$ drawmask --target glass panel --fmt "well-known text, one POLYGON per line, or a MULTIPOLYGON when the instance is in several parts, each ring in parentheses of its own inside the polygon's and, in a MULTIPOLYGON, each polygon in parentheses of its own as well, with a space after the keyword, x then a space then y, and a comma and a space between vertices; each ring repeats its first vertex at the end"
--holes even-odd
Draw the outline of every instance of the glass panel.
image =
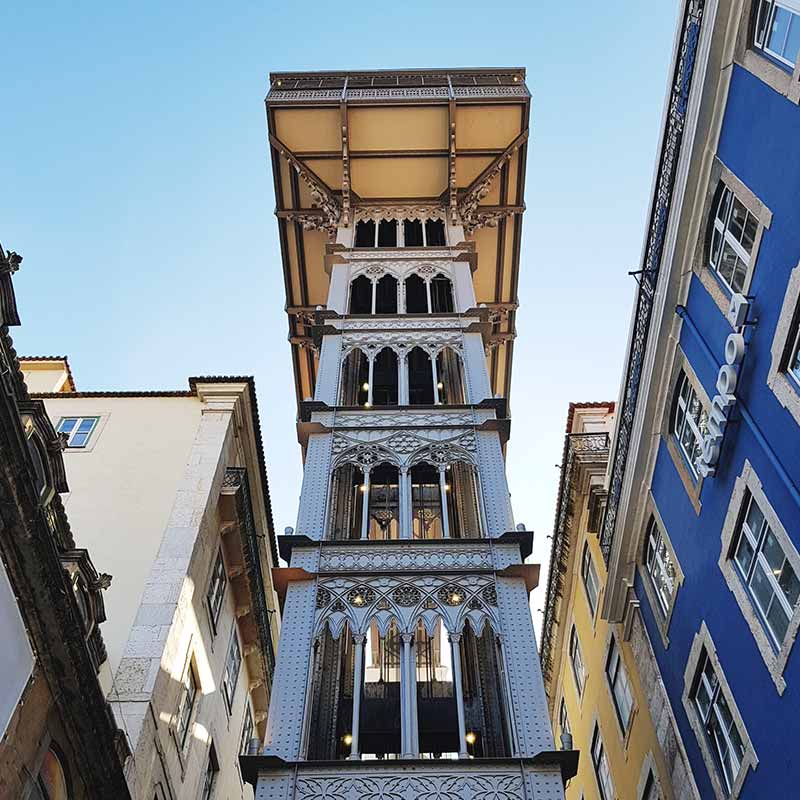
POLYGON ((758 227, 757 219, 753 215, 748 214, 745 225, 742 243, 749 254, 751 255, 758 227))
POLYGON ((58 428, 58 432, 63 432, 69 434, 72 430, 77 422, 77 418, 63 418, 59 424, 58 428))
POLYGON ((744 532, 740 535, 740 540, 734 557, 741 570, 745 577, 749 574, 750 569, 752 565, 754 554, 754 549, 744 532))
POLYGON ((710 258, 712 265, 718 265, 719 256, 722 240, 722 232, 715 226, 712 233, 711 257, 710 258))
POLYGON ((752 592, 761 610, 765 615, 768 613, 772 599, 773 599, 774 591, 766 574, 761 561, 756 564, 751 581, 752 592))
POLYGON ((775 54, 779 55, 783 54, 785 40, 791 18, 791 13, 786 9, 776 6, 769 37, 767 43, 767 47, 775 54))
POLYGON ((790 606, 794 607, 800 595, 800 582, 794 570, 786 559, 780 574, 778 581, 780 587, 783 592, 786 599, 790 606))
POLYGON ((89 432, 93 427, 95 422, 95 418, 85 418, 80 421, 78 428, 78 432, 89 432))
POLYGON ((731 196, 731 192, 726 186, 722 192, 717 211, 717 218, 725 225, 727 218, 731 196))
POLYGON ((789 370, 795 377, 800 382, 800 331, 798 331, 798 337, 792 357, 789 364, 789 370))
POLYGON ((747 214, 747 210, 737 198, 734 197, 733 208, 729 224, 729 229, 736 239, 741 242, 742 240, 747 214))
POLYGON ((738 256, 728 241, 724 241, 722 253, 718 268, 719 273, 727 283, 731 283, 738 259, 738 256))
POLYGON ((761 0, 758 17, 755 35, 754 39, 757 46, 763 47, 765 35, 772 7, 772 3, 768 0, 761 0))
POLYGON ((797 63, 798 52, 800 52, 800 16, 792 15, 783 55, 789 61, 793 63, 797 63))
POLYGON ((789 618, 781 604, 775 598, 769 611, 766 616, 767 622, 776 640, 779 644, 783 642, 788 628, 789 618))
POLYGON ((755 538, 759 538, 762 525, 764 522, 764 517, 757 503, 752 498, 747 513, 746 521, 749 528, 755 538))

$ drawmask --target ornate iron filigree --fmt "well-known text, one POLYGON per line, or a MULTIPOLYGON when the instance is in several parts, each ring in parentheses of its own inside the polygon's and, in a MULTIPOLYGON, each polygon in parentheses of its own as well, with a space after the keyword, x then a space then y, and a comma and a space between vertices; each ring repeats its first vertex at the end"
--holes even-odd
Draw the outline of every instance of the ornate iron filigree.
POLYGON ((705 0, 690 0, 686 4, 683 17, 680 48, 674 72, 668 112, 659 163, 657 183, 650 219, 643 265, 639 276, 634 323, 629 349, 622 401, 619 408, 608 501, 601 537, 601 549, 605 562, 609 561, 639 395, 642 369, 648 342, 653 303, 663 254, 666 231, 671 208, 699 37, 705 8, 705 0))
POLYGON ((420 601, 422 597, 420 590, 413 586, 409 585, 403 585, 394 590, 392 597, 395 602, 400 606, 405 607, 409 607, 417 605, 420 601))
POLYGON ((437 596, 440 601, 446 605, 451 606, 457 606, 463 604, 466 598, 466 593, 463 587, 456 584, 446 584, 438 589, 437 596))
POLYGON ((332 597, 330 592, 326 589, 322 588, 318 588, 316 596, 316 608, 321 609, 326 607, 331 604, 332 597))
POLYGON ((498 602, 497 594, 495 586, 487 586, 481 591, 481 595, 483 599, 488 605, 493 606, 497 606, 498 602))
POLYGON ((376 598, 376 593, 371 587, 364 585, 359 585, 350 590, 347 594, 347 600, 349 604, 357 607, 361 607, 373 603, 376 598))

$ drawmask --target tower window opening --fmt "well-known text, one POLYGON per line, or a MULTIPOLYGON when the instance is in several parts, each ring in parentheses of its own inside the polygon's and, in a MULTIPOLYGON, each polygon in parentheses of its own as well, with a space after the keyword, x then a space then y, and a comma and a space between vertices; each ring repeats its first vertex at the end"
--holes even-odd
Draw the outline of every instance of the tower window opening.
POLYGON ((415 347, 409 352, 408 361, 409 405, 429 405, 434 403, 432 363, 429 354, 419 347, 415 347))
POLYGON ((399 539, 399 471, 397 467, 391 464, 383 463, 372 469, 370 473, 368 512, 369 516, 367 537, 371 540, 399 539))
POLYGON ((437 385, 439 402, 443 404, 462 404, 466 402, 464 377, 462 360, 458 354, 450 348, 444 348, 437 356, 436 362, 437 368, 437 385))
POLYGON ((480 538, 482 534, 479 491, 475 466, 465 462, 455 462, 448 466, 446 473, 446 485, 450 487, 445 493, 448 512, 448 520, 449 534, 451 538, 465 539, 480 538))
POLYGON ((431 282, 431 311, 434 313, 451 313, 454 311, 453 290, 450 279, 442 275, 436 275, 431 282))
POLYGON ((398 361, 396 353, 390 348, 386 347, 377 354, 373 363, 372 388, 372 406, 398 405, 398 361))
POLYGON ((434 220, 430 219, 425 222, 426 245, 436 247, 445 246, 446 242, 445 231, 443 220, 434 220))
POLYGON ((352 281, 350 289, 350 314, 372 314, 372 305, 373 285, 371 280, 365 276, 362 275, 352 281))
POLYGON ((367 356, 360 350, 354 349, 346 357, 343 362, 341 380, 340 401, 342 405, 351 406, 358 405, 362 406, 367 403, 369 395, 369 366, 367 356))
POLYGON ((413 274, 405 280, 406 308, 406 313, 416 313, 429 313, 427 291, 425 282, 419 275, 413 274))
POLYGON ((360 722, 360 750, 363 756, 378 759, 399 757, 401 753, 401 715, 400 708, 401 686, 401 670, 400 663, 401 643, 397 625, 392 621, 384 637, 380 636, 376 622, 372 621, 367 631, 364 670, 364 684, 359 718, 360 722))
POLYGON ((375 309, 376 313, 381 314, 396 314, 398 311, 398 281, 391 275, 388 274, 381 277, 377 282, 375 289, 376 296, 375 309))
POLYGON ((423 223, 419 220, 411 220, 407 219, 403 221, 404 229, 404 243, 406 247, 420 247, 424 245, 423 228, 423 223))
POLYGON ((355 248, 372 248, 376 246, 376 223, 372 220, 363 220, 356 223, 355 240, 355 248))
POLYGON ((378 234, 377 247, 397 247, 397 222, 394 220, 381 220, 378 226, 378 234))
POLYGON ((441 492, 441 486, 438 469, 430 464, 421 463, 412 467, 410 471, 412 490, 412 534, 414 539, 443 539, 441 492))
POLYGON ((353 464, 343 464, 335 469, 332 476, 331 485, 330 540, 355 540, 361 538, 362 526, 363 496, 364 476, 362 470, 353 464))

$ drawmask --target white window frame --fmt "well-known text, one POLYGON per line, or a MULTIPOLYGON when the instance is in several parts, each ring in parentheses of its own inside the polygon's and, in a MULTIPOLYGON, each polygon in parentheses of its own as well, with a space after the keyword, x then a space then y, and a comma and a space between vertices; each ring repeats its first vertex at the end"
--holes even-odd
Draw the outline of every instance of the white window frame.
POLYGON ((756 48, 763 51, 776 60, 792 69, 796 66, 796 62, 791 62, 782 55, 770 49, 766 44, 769 37, 768 31, 771 29, 777 7, 782 8, 797 18, 796 24, 800 25, 800 4, 795 0, 759 0, 754 23, 754 44, 756 48), (769 3, 768 19, 763 27, 764 34, 760 42, 758 38, 759 32, 759 21, 761 17, 763 7, 769 3))
POLYGON ((206 594, 206 605, 211 624, 212 632, 216 634, 221 613, 225 600, 228 579, 221 547, 219 548, 211 572, 208 588, 206 594))
POLYGON ((176 717, 175 733, 179 751, 184 752, 191 738, 190 734, 193 724, 199 700, 200 690, 200 685, 191 657, 182 682, 181 692, 176 717), (188 714, 184 717, 184 711, 189 700, 188 714), (185 723, 181 722, 185 717, 185 723))
POLYGON ((588 541, 585 541, 582 552, 581 563, 581 576, 592 620, 594 622, 599 602, 600 588, 599 578, 594 563, 588 541))
POLYGON ((671 428, 678 447, 684 457, 695 480, 700 477, 694 462, 694 455, 688 452, 683 441, 684 434, 688 426, 694 441, 700 446, 705 435, 705 426, 707 428, 708 410, 694 384, 685 370, 681 370, 675 386, 674 396, 674 412, 671 428), (694 397, 700 403, 701 411, 699 419, 695 420, 689 410, 694 397), (688 394, 684 400, 683 396, 683 388, 685 384, 688 388, 688 394), (705 413, 705 425, 703 421, 703 413, 705 413))
POLYGON ((800 391, 800 321, 795 326, 794 337, 794 341, 791 349, 789 353, 789 359, 787 363, 787 372, 796 384, 800 391))
POLYGON ((677 572, 666 537, 654 514, 650 518, 646 532, 643 563, 652 586, 662 617, 667 618, 674 602, 678 587, 677 572), (667 580, 671 580, 672 585, 669 592, 669 597, 665 598, 660 587, 666 586, 667 580), (670 565, 675 574, 669 578, 669 569, 670 565), (666 556, 669 563, 663 557, 662 550, 666 550, 666 556))
POLYGON ((800 263, 790 273, 770 350, 771 360, 766 382, 778 401, 790 414, 798 425, 800 425, 800 372, 792 371, 791 366, 800 349, 800 263))
POLYGON ((256 729, 253 712, 249 701, 245 702, 245 712, 243 722, 240 745, 240 755, 246 755, 249 747, 250 740, 255 737, 256 729))
POLYGON ((223 693, 225 697, 228 712, 231 713, 237 688, 243 660, 237 632, 234 628, 226 656, 222 683, 223 693), (235 661, 237 667, 233 671, 232 666, 235 661))
POLYGON ((220 769, 219 762, 213 740, 209 743, 208 757, 205 770, 203 774, 203 781, 201 787, 201 791, 200 800, 212 800, 220 769))
POLYGON ((67 434, 67 449, 84 450, 89 445, 93 435, 97 428, 100 418, 99 416, 72 416, 68 415, 61 417, 56 429, 56 433, 62 433, 64 423, 69 420, 75 420, 75 424, 67 434), (88 420, 92 420, 92 424, 88 432, 85 432, 86 438, 83 444, 78 445, 72 444, 79 431, 81 423, 88 420))
POLYGON ((599 723, 595 722, 590 747, 590 753, 593 766, 593 770, 597 781, 599 794, 602 800, 615 800, 615 793, 612 776, 607 753, 605 748, 600 730, 599 723))
POLYGON ((582 698, 585 687, 586 679, 586 671, 579 639, 577 629, 573 623, 571 628, 568 645, 569 658, 572 666, 572 672, 576 685, 578 697, 582 698))
POLYGON ((571 735, 571 727, 570 725, 568 711, 565 698, 562 693, 562 695, 559 706, 559 715, 558 719, 559 727, 559 733, 563 734, 565 733, 571 735))
POLYGON ((606 679, 618 721, 624 736, 630 730, 634 716, 635 708, 634 694, 627 671, 622 658, 622 651, 614 635, 611 635, 604 670, 606 679), (623 713, 621 707, 621 699, 618 692, 623 696, 627 695, 627 701, 628 705, 626 718, 623 718, 623 713))
POLYGON ((735 800, 739 797, 746 777, 750 769, 755 769, 758 764, 758 759, 718 657, 716 649, 704 621, 699 632, 695 635, 684 673, 684 684, 682 702, 687 718, 699 745, 717 800, 735 800), (705 713, 696 701, 697 688, 704 676, 700 674, 707 660, 714 673, 718 685, 712 698, 722 696, 730 712, 731 717, 744 748, 736 774, 729 782, 719 764, 716 746, 707 733, 706 726, 710 713, 717 713, 713 702, 709 707, 709 712, 705 713))
MULTIPOLYGON (((733 188, 723 182, 715 205, 712 209, 713 219, 713 232, 719 235, 719 242, 718 253, 714 249, 714 238, 712 234, 709 252, 709 265, 717 277, 731 293, 743 292, 748 284, 748 277, 750 273, 752 256, 758 242, 759 227, 760 223, 757 215, 752 213, 747 206, 737 195, 733 188), (741 286, 736 287, 720 272, 721 258, 726 242, 744 265, 744 271, 741 286), (743 233, 747 222, 751 218, 755 226, 750 251, 736 238, 731 229, 734 205, 738 204, 744 210, 745 216, 743 227, 743 233), (730 197, 724 219, 720 219, 719 210, 726 196, 730 197)), ((734 269, 731 278, 736 274, 734 269)))

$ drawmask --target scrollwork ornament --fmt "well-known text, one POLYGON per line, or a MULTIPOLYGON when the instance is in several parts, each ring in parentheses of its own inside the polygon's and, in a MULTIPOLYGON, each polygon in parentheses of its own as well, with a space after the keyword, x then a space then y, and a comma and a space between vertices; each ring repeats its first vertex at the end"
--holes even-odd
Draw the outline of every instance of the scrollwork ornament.
POLYGON ((422 595, 420 591, 417 587, 409 585, 403 585, 395 589, 392 596, 397 605, 404 607, 411 607, 416 605, 420 602, 422 595))

